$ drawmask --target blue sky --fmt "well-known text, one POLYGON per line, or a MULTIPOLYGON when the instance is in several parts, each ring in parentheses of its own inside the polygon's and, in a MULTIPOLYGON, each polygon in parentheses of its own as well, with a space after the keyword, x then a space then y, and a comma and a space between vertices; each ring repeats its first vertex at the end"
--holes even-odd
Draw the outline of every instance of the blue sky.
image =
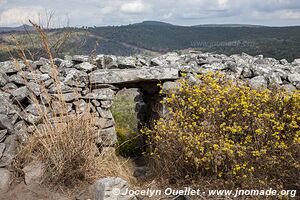
POLYGON ((45 23, 46 19, 46 13, 53 10, 55 14, 52 22, 52 26, 65 26, 68 22, 72 26, 86 26, 119 25, 140 22, 146 20, 158 20, 180 25, 214 24, 229 23, 257 24, 275 26, 281 26, 300 25, 300 0, 127 0, 32 0, 0 0, 0 26, 16 26, 25 23, 30 19, 37 22, 45 23))

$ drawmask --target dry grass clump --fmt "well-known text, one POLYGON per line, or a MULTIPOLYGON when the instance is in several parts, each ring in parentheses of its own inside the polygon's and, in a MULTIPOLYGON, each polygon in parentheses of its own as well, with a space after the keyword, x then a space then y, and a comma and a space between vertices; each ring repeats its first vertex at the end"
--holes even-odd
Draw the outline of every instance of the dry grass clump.
POLYGON ((154 129, 145 131, 149 136, 152 147, 151 152, 156 163, 155 168, 162 176, 171 180, 194 182, 201 180, 205 177, 211 177, 211 181, 218 179, 222 186, 229 185, 236 187, 251 188, 255 187, 274 186, 278 188, 299 188, 300 152, 300 91, 290 94, 284 90, 252 89, 246 84, 231 81, 219 74, 208 73, 207 75, 197 76, 200 80, 198 84, 191 84, 184 80, 180 81, 182 86, 177 93, 167 93, 164 103, 168 112, 166 116, 156 121, 154 129))
POLYGON ((37 127, 34 134, 30 135, 27 142, 21 147, 17 156, 18 162, 24 166, 34 160, 41 160, 45 165, 45 178, 48 182, 70 184, 77 180, 83 181, 84 180, 91 180, 95 175, 95 171, 97 171, 97 160, 95 157, 97 150, 95 143, 95 132, 93 129, 93 117, 89 114, 83 114, 64 117, 61 121, 56 121, 52 123, 45 123, 37 127))
POLYGON ((83 114, 65 116, 63 121, 57 121, 50 124, 40 126, 36 129, 35 133, 31 135, 26 143, 20 147, 16 160, 16 164, 21 168, 33 161, 39 160, 45 164, 45 171, 43 179, 43 182, 54 184, 59 184, 65 186, 74 186, 86 182, 91 182, 102 177, 109 176, 118 176, 130 181, 134 181, 130 175, 129 160, 122 160, 116 156, 114 151, 109 148, 103 148, 100 153, 95 143, 94 117, 89 113, 85 113, 83 114))

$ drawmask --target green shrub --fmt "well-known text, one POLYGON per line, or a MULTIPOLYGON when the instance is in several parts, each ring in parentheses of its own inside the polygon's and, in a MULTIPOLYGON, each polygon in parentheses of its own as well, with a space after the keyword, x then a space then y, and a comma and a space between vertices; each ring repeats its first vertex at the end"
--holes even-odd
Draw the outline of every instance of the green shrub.
POLYGON ((138 137, 136 132, 130 132, 131 130, 123 128, 116 128, 116 130, 118 138, 118 145, 117 150, 116 148, 118 154, 124 157, 128 157, 141 155, 140 154, 140 152, 138 144, 139 140, 139 137, 138 137))
POLYGON ((164 102, 168 115, 156 121, 153 130, 147 129, 143 132, 149 136, 149 142, 152 147, 150 151, 155 161, 155 166, 162 176, 171 179, 198 181, 204 177, 212 177, 235 186, 258 186, 275 185, 281 187, 299 187, 300 167, 299 161, 300 149, 300 91, 290 94, 283 90, 276 89, 272 90, 264 89, 256 90, 243 83, 227 80, 223 75, 210 73, 199 76, 199 84, 189 84, 186 80, 181 80, 181 86, 177 93, 167 93, 164 102))
POLYGON ((116 130, 118 138, 118 142, 117 151, 118 154, 124 157, 136 156, 140 154, 138 143, 140 138, 138 133, 137 126, 137 115, 135 111, 135 103, 134 99, 135 95, 131 90, 123 91, 117 94, 112 107, 112 111, 116 124, 116 130))

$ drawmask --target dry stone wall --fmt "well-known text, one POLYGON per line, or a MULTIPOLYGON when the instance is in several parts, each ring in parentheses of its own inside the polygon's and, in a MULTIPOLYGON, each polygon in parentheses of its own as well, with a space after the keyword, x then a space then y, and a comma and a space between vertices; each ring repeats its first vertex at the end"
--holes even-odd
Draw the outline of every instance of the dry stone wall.
MULTIPOLYGON (((162 83, 164 90, 172 90, 178 85, 175 81, 181 78, 182 73, 187 74, 186 78, 192 82, 198 82, 194 74, 212 71, 221 71, 234 79, 245 79, 254 87, 268 87, 274 84, 292 91, 300 88, 300 58, 291 63, 284 60, 278 60, 271 58, 265 58, 261 55, 255 57, 245 54, 228 56, 224 55, 191 51, 180 53, 170 53, 154 58, 140 56, 130 57, 118 57, 111 55, 99 55, 93 58, 88 56, 77 55, 63 59, 54 59, 54 63, 57 67, 57 71, 53 70, 49 59, 41 58, 37 61, 27 61, 27 65, 22 61, 8 61, 0 63, 0 169, 10 165, 15 154, 18 143, 25 141, 27 136, 33 132, 35 126, 39 126, 41 119, 33 101, 32 96, 36 98, 41 105, 52 105, 58 114, 61 110, 58 95, 62 94, 69 113, 80 113, 87 110, 95 115, 99 132, 97 143, 105 146, 110 146, 116 143, 115 123, 110 109, 116 92, 123 88, 139 88, 140 94, 136 99, 136 108, 140 124, 148 123, 151 119, 156 118, 163 114, 163 108, 159 103, 160 99, 158 83, 162 83), (54 82, 59 82, 60 92, 54 82)), ((49 113, 49 119, 57 120, 56 116, 49 113)))

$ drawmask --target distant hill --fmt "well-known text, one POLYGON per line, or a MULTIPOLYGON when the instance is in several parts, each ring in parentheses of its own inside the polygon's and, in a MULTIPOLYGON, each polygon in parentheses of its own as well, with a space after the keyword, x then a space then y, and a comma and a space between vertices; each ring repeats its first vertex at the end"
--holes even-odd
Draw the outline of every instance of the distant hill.
MULTIPOLYGON (((300 57, 300 26, 288 27, 271 27, 256 25, 232 24, 213 24, 193 26, 180 26, 158 21, 146 21, 129 25, 96 27, 92 27, 85 29, 78 28, 58 29, 49 30, 53 37, 63 31, 69 31, 73 33, 69 39, 64 44, 64 48, 60 48, 62 55, 69 54, 84 54, 97 53, 121 55, 146 54, 156 55, 162 53, 191 48, 204 51, 219 53, 230 55, 244 52, 253 55, 263 54, 268 57, 273 57, 279 59, 285 58, 290 61, 300 57)), ((0 39, 2 46, 7 46, 11 47, 15 44, 8 40, 5 33, 0 34, 0 39)), ((6 60, 8 54, 1 53, 0 47, 0 60, 6 60)), ((18 32, 19 36, 22 33, 18 32)), ((31 49, 30 43, 28 44, 31 49)))
POLYGON ((234 54, 244 52, 253 55, 262 54, 279 59, 285 58, 289 60, 300 58, 300 26, 290 27, 270 27, 251 25, 227 25, 229 24, 221 25, 184 26, 170 25, 165 25, 164 23, 154 22, 143 22, 136 26, 102 27, 91 28, 87 30, 93 34, 112 41, 116 41, 128 44, 152 51, 157 52, 167 52, 181 49, 194 48, 205 51, 228 54, 234 54))
POLYGON ((267 27, 265 26, 259 25, 243 24, 205 24, 201 25, 196 25, 192 27, 221 27, 219 28, 226 27, 236 28, 245 27, 252 28, 256 28, 267 27))
POLYGON ((131 24, 137 26, 144 26, 142 25, 147 26, 147 25, 154 26, 173 26, 173 24, 163 22, 157 21, 144 21, 140 23, 131 24))
POLYGON ((0 27, 0 33, 9 32, 21 32, 27 30, 33 30, 33 27, 25 24, 17 27, 0 27))

